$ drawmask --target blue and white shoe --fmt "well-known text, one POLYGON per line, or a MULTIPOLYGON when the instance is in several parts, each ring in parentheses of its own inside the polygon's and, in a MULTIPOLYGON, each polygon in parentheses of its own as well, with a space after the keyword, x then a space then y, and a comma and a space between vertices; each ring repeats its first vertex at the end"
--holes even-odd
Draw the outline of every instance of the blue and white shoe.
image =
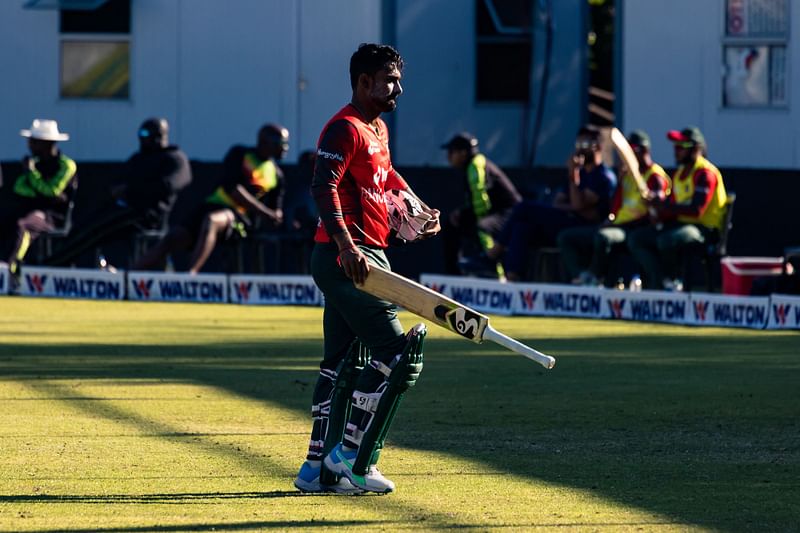
POLYGON ((296 488, 305 493, 322 493, 331 492, 341 494, 359 494, 364 491, 356 487, 347 479, 342 477, 334 485, 325 485, 320 483, 320 478, 321 466, 313 466, 307 461, 302 465, 294 482, 296 488))
POLYGON ((395 490, 395 484, 381 473, 375 465, 371 465, 367 473, 363 476, 353 473, 352 468, 357 454, 356 450, 348 451, 344 451, 340 442, 324 460, 325 466, 332 472, 350 481, 353 485, 361 490, 385 494, 395 490))

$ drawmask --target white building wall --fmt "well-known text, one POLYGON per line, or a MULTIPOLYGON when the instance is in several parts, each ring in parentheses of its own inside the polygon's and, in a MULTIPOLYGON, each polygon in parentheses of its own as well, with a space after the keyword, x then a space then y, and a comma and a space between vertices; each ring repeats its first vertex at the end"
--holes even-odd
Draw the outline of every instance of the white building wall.
POLYGON ((322 124, 350 98, 348 59, 359 43, 380 41, 381 16, 380 3, 372 0, 137 0, 132 3, 130 99, 126 101, 60 99, 59 94, 59 20, 58 11, 22 9, 23 0, 3 0, 0 9, 0 160, 17 160, 27 151, 19 130, 28 127, 33 117, 53 118, 73 137, 63 145, 64 151, 79 161, 111 161, 124 159, 137 148, 135 129, 147 116, 165 116, 171 123, 173 140, 195 160, 220 160, 232 143, 254 143, 258 126, 274 120, 288 127, 293 137, 287 161, 295 160, 300 151, 314 147, 322 124))
MULTIPOLYGON (((27 149, 18 132, 36 117, 56 119, 72 137, 63 150, 78 161, 121 161, 137 148, 135 132, 142 119, 160 115, 170 120, 172 139, 194 159, 217 161, 233 143, 253 143, 258 127, 269 120, 285 124, 292 136, 287 162, 295 161, 300 152, 314 147, 324 122, 350 99, 349 58, 360 42, 382 42, 383 6, 392 3, 369 0, 132 0, 130 98, 126 101, 61 99, 59 95, 59 16, 57 11, 23 9, 24 0, 0 0, 0 160, 17 160, 27 149)), ((447 165, 440 144, 458 130, 470 130, 480 138, 483 150, 500 165, 520 165, 525 161, 523 104, 488 104, 475 102, 475 0, 396 0, 396 45, 408 62, 403 83, 406 90, 391 121, 395 165, 447 165)), ((575 132, 583 119, 583 79, 578 75, 584 68, 583 0, 553 1, 556 32, 547 99, 536 164, 561 165, 570 152, 575 132)), ((543 32, 536 31, 535 62, 541 63, 544 49, 543 32)), ((536 101, 541 64, 533 77, 536 101)), ((528 128, 532 128, 535 107, 531 107, 528 128)))
POLYGON ((622 32, 622 113, 625 131, 637 128, 645 129, 652 136, 654 159, 666 165, 674 165, 672 148, 665 135, 668 130, 695 124, 702 130, 708 143, 709 158, 719 166, 725 167, 782 169, 800 167, 800 70, 791 66, 800 55, 800 39, 794 38, 800 30, 798 23, 800 10, 792 1, 788 64, 789 107, 774 109, 725 109, 722 104, 723 70, 722 47, 725 19, 725 2, 705 0, 623 0, 622 19, 618 27, 622 32))

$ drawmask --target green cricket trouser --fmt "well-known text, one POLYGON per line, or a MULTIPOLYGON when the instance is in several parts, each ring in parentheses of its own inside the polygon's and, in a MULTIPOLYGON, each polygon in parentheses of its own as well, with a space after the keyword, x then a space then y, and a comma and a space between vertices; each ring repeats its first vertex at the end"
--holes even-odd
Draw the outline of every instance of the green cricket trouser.
POLYGON ((562 230, 559 234, 557 240, 566 270, 571 279, 577 277, 583 270, 588 270, 600 279, 605 278, 608 273, 610 258, 613 247, 626 241, 626 229, 621 226, 581 226, 562 230))
POLYGON ((676 277, 682 252, 689 245, 707 242, 715 237, 716 231, 698 224, 678 223, 673 223, 661 229, 651 226, 644 227, 628 233, 628 246, 636 261, 643 267, 645 274, 645 288, 661 289, 663 279, 676 277))
MULTIPOLYGON (((388 363, 396 355, 401 352, 405 344, 405 335, 397 315, 396 306, 357 289, 337 263, 338 251, 334 244, 316 243, 311 256, 311 271, 314 281, 323 293, 325 300, 323 320, 324 348, 324 357, 320 368, 334 370, 345 355, 350 344, 357 337, 369 348, 373 359, 388 363)), ((388 269, 390 265, 383 250, 364 246, 358 246, 369 262, 388 269)))

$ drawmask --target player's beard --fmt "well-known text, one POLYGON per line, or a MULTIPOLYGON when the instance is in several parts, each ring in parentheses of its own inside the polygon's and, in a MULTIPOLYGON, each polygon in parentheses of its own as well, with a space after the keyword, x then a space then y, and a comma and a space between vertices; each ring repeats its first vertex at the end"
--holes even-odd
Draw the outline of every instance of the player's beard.
POLYGON ((373 95, 372 99, 375 106, 383 113, 387 113, 391 112, 395 110, 397 106, 397 98, 399 95, 399 93, 395 93, 385 96, 377 95, 373 95))

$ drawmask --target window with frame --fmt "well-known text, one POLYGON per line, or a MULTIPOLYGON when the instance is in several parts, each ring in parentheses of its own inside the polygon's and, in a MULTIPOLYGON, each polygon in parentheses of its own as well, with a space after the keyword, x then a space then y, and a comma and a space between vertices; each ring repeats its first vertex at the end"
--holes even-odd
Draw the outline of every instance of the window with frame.
POLYGON ((784 107, 788 105, 788 78, 787 73, 790 14, 789 0, 726 0, 726 16, 725 33, 722 44, 723 78, 723 106, 727 108, 759 108, 784 107))
POLYGON ((528 0, 476 0, 476 101, 481 102, 526 102, 529 98, 532 55, 532 3, 528 0))
POLYGON ((60 29, 61 39, 60 62, 61 66, 60 79, 60 95, 64 98, 93 99, 128 99, 130 92, 130 0, 108 0, 95 9, 87 10, 60 9, 60 29))

